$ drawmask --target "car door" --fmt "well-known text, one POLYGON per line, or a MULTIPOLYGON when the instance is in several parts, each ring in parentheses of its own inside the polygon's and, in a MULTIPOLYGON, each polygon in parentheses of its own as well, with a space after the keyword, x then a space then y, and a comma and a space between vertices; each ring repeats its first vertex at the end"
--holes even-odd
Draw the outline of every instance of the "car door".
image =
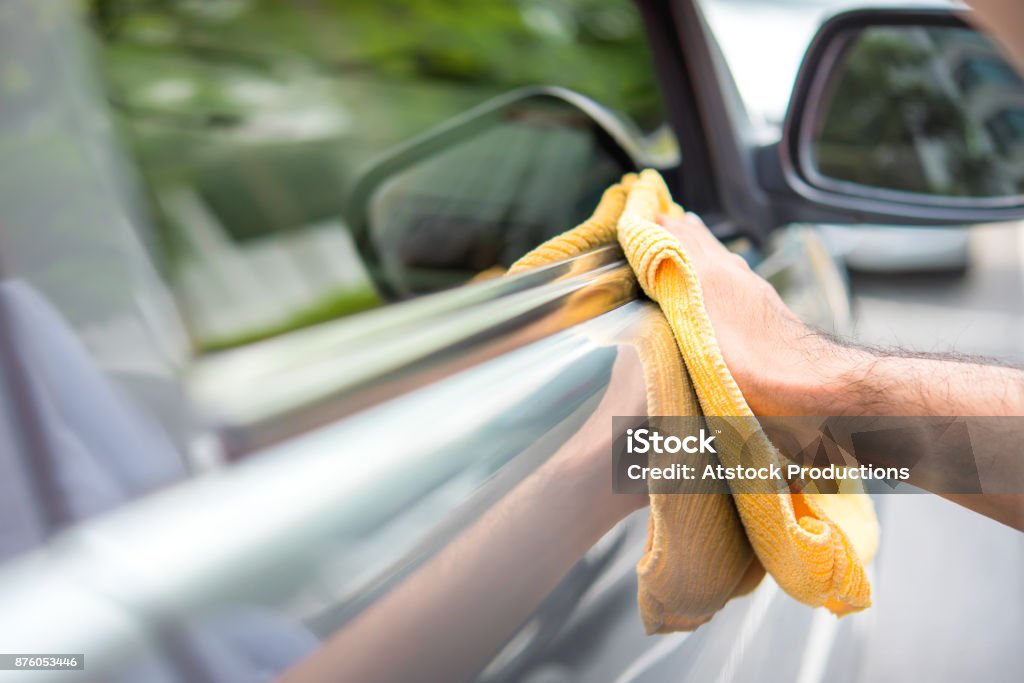
MULTIPOLYGON (((235 190, 217 158, 193 186, 170 176, 166 185, 141 185, 110 122, 116 121, 93 66, 94 38, 71 3, 13 2, 1 42, 26 72, 11 87, 11 115, 3 117, 4 217, 0 338, 3 368, 4 538, 0 585, 0 641, 11 651, 84 653, 87 680, 231 681, 270 678, 310 655, 430 561, 540 470, 612 394, 642 406, 643 382, 616 383, 615 364, 658 328, 658 314, 642 297, 620 254, 613 246, 515 278, 452 286, 488 264, 475 256, 494 252, 499 263, 585 215, 597 189, 648 157, 613 117, 577 95, 557 96, 560 121, 540 146, 524 147, 518 133, 489 140, 482 153, 538 152, 521 159, 520 180, 589 174, 572 194, 564 188, 548 197, 550 212, 537 211, 546 183, 492 184, 492 204, 519 240, 494 246, 496 230, 472 222, 457 202, 409 203, 437 197, 398 175, 414 166, 385 164, 364 198, 372 211, 415 215, 415 233, 388 232, 348 247, 324 236, 289 247, 352 256, 398 249, 359 261, 366 273, 323 276, 346 293, 324 322, 301 329, 266 310, 294 310, 287 291, 312 273, 289 274, 276 244, 241 255, 217 236, 212 218, 245 214, 246 207, 209 209, 235 190), (152 215, 177 226, 203 260, 175 274, 161 269, 163 233, 152 230, 152 215), (426 240, 440 205, 475 242, 426 240), (336 317, 366 306, 368 280, 375 295, 407 300, 358 315, 336 317), (240 282, 247 282, 268 306, 234 297, 240 282), (254 262, 262 273, 286 273, 268 283, 252 277, 254 262)), ((812 674, 840 661, 803 653, 808 632, 827 646, 836 629, 781 597, 770 582, 696 633, 648 640, 635 613, 635 564, 644 544, 646 519, 640 511, 607 533, 504 640, 473 654, 482 679, 629 680, 680 676, 741 678, 769 651, 799 652, 778 668, 780 679, 812 674), (767 620, 787 625, 761 638, 767 620)), ((708 210, 709 222, 809 311, 823 319, 842 319, 845 300, 831 263, 805 230, 767 240, 709 190, 708 173, 681 170, 664 154, 662 168, 687 200, 708 210)), ((699 126, 696 89, 669 100, 676 116, 699 126)), ((712 155, 693 127, 680 145, 687 164, 712 155)), ((663 80, 679 68, 661 51, 670 34, 650 33, 663 80)), ((293 177, 292 150, 274 149, 271 168, 293 177)), ((422 173, 444 191, 477 180, 422 173)), ((320 210, 303 205, 288 219, 318 225, 320 210)), ((436 629, 457 629, 461 613, 438 614, 436 629)), ((318 176, 326 167, 301 155, 300 170, 318 176)), ((642 4, 649 26, 665 7, 642 4)), ((449 149, 440 147, 415 159, 428 162, 449 149)), ((235 225, 256 225, 251 213, 235 225)))

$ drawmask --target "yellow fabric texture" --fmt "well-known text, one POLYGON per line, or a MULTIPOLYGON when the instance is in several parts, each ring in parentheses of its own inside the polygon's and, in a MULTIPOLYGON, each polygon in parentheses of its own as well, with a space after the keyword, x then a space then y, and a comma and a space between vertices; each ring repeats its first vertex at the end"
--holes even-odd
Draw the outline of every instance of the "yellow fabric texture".
MULTIPOLYGON (((710 617, 728 597, 752 589, 759 580, 762 565, 788 594, 810 606, 824 606, 839 616, 870 606, 870 587, 865 568, 877 549, 879 529, 872 503, 865 494, 813 494, 771 490, 765 481, 731 480, 730 487, 738 517, 758 561, 744 561, 744 544, 737 541, 737 532, 719 495, 651 493, 651 524, 646 552, 638 565, 640 611, 648 633, 692 629, 710 617), (691 542, 696 534, 712 541, 695 553, 691 542)), ((754 417, 724 361, 703 302, 700 282, 680 242, 655 221, 659 214, 683 216, 684 210, 673 202, 661 175, 651 169, 636 175, 630 174, 606 192, 590 220, 536 248, 511 267, 510 274, 563 259, 618 240, 644 292, 661 307, 685 365, 662 354, 648 399, 649 415, 689 415, 698 409, 687 397, 691 383, 703 416, 754 417)), ((744 466, 758 467, 782 461, 782 457, 753 420, 743 420, 752 427, 716 437, 719 458, 725 466, 737 465, 742 451, 744 466)))
MULTIPOLYGON (((684 480, 662 480, 652 483, 649 494, 651 502, 647 541, 644 554, 636 569, 638 577, 638 602, 645 629, 650 634, 694 629, 711 618, 732 597, 748 592, 756 586, 764 575, 764 569, 754 556, 730 494, 683 494, 695 484, 684 480)), ((700 415, 699 404, 668 322, 653 303, 654 310, 650 321, 630 336, 628 343, 637 351, 645 376, 647 411, 649 415, 700 415)), ((651 457, 651 466, 668 466, 674 456, 667 455, 651 457)), ((707 462, 693 462, 699 467, 714 463, 714 456, 695 454, 694 458, 706 458, 707 462)))

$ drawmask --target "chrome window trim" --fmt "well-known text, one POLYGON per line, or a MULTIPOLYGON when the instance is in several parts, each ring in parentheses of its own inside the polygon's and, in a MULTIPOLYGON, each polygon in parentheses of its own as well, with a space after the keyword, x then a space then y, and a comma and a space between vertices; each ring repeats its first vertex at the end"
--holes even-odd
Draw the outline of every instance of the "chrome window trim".
POLYGON ((237 458, 407 392, 460 369, 464 369, 614 309, 636 298, 641 291, 618 246, 609 246, 520 275, 473 284, 305 330, 204 359, 195 366, 188 383, 202 414, 207 415, 223 439, 227 457, 237 458))

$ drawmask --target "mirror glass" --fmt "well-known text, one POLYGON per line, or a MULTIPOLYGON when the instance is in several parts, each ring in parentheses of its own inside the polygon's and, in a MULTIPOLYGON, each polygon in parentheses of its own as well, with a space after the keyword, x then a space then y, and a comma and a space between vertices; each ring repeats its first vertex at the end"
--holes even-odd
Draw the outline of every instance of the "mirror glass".
POLYGON ((487 123, 472 122, 463 130, 448 131, 424 153, 383 182, 369 200, 367 224, 375 278, 395 296, 406 297, 456 286, 495 266, 506 267, 542 241, 572 227, 590 215, 605 188, 617 181, 628 168, 622 152, 586 114, 566 103, 547 99, 518 103, 500 111, 487 123))
POLYGON ((961 27, 876 26, 854 32, 843 41, 845 46, 825 82, 808 113, 810 124, 802 127, 801 163, 816 184, 854 191, 856 186, 952 199, 990 199, 1017 198, 1024 193, 1024 80, 988 39, 976 31, 961 27))

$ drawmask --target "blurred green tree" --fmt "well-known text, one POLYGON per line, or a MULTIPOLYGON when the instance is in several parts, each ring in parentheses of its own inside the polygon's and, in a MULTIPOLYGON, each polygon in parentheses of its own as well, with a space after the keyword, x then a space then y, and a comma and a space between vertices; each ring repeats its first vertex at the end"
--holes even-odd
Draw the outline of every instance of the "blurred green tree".
POLYGON ((648 130, 662 122, 662 113, 652 66, 637 10, 628 0, 375 0, 202 0, 92 0, 93 15, 107 41, 124 41, 172 50, 184 50, 208 60, 234 59, 250 65, 298 56, 340 75, 358 73, 394 80, 444 81, 496 91, 529 84, 554 84, 576 90, 628 115, 648 130))

